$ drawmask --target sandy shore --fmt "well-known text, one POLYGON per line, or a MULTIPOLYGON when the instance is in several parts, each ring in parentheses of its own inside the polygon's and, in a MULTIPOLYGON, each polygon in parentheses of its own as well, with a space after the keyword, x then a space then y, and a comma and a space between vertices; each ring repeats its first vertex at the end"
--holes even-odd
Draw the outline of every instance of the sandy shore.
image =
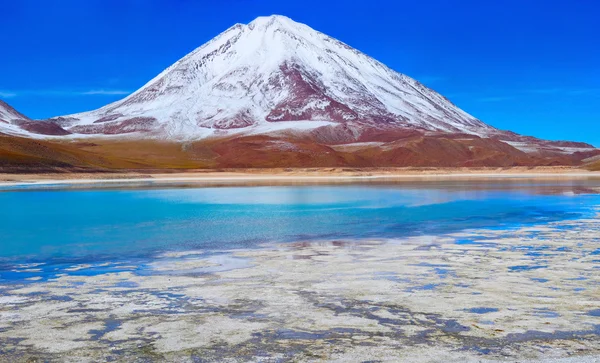
POLYGON ((164 185, 183 183, 212 184, 226 183, 235 184, 262 184, 325 183, 329 182, 336 183, 367 181, 371 180, 378 181, 447 180, 473 179, 477 180, 494 179, 541 179, 600 178, 600 172, 592 172, 584 169, 567 167, 514 167, 512 168, 376 168, 364 169, 342 168, 277 169, 256 169, 202 170, 169 173, 161 172, 145 172, 85 173, 19 174, 0 174, 0 186, 39 185, 53 184, 70 185, 125 184, 148 183, 164 185))

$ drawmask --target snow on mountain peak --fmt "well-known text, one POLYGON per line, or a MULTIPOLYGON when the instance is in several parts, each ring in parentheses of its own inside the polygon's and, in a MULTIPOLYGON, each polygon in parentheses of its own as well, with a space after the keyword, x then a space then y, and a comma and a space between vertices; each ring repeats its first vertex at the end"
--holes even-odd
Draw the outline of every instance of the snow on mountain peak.
POLYGON ((9 105, 5 102, 1 100, 0 101, 0 122, 2 122, 7 123, 11 121, 16 120, 28 119, 27 117, 17 111, 11 106, 9 105))
POLYGON ((370 128, 382 129, 411 128, 425 131, 460 132, 484 135, 496 130, 464 112, 440 95, 411 78, 392 70, 381 63, 348 45, 284 16, 275 15, 256 19, 247 25, 236 24, 179 60, 130 96, 97 110, 65 117, 63 126, 73 133, 86 134, 122 134, 136 132, 143 136, 183 139, 195 139, 230 132, 251 132, 255 129, 307 128, 328 125, 345 124, 359 130, 370 128))
POLYGON ((247 25, 251 28, 258 26, 258 27, 265 26, 271 26, 277 24, 283 26, 289 25, 292 26, 298 25, 302 25, 302 24, 295 22, 288 17, 281 15, 274 14, 270 16, 260 16, 255 19, 247 25))

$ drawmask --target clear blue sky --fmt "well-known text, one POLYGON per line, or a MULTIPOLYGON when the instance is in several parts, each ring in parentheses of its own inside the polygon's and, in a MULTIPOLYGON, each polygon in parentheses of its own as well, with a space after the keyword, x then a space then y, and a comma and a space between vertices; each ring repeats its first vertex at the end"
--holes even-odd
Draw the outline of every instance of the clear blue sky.
POLYGON ((588 141, 600 147, 600 0, 506 0, 500 1, 468 0, 360 0, 306 0, 302 1, 250 0, 195 1, 189 0, 54 0, 0 0, 1 17, 0 24, 0 97, 30 117, 41 118, 94 109, 121 98, 138 88, 172 63, 235 23, 246 23, 261 15, 283 14, 339 39, 381 61, 396 70, 416 78, 449 98, 466 111, 494 126, 544 138, 588 141))

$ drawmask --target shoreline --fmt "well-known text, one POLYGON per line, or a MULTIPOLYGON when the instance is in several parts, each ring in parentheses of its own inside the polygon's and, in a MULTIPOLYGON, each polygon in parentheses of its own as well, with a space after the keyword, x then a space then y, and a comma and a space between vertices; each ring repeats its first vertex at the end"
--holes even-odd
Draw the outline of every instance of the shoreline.
MULTIPOLYGON (((8 223, 8 236, 24 242, 10 228, 43 237, 42 232, 58 236, 55 243, 48 243, 42 251, 56 251, 53 246, 71 243, 78 248, 64 249, 59 262, 50 258, 6 261, 0 274, 0 362, 37 360, 82 362, 89 361, 181 361, 196 359, 239 362, 280 359, 298 361, 384 361, 447 362, 549 361, 565 363, 594 362, 600 357, 600 311, 597 304, 600 278, 597 273, 600 196, 573 201, 561 193, 563 201, 544 204, 529 217, 531 203, 519 202, 501 210, 484 203, 486 219, 471 218, 482 213, 471 203, 438 209, 419 203, 403 217, 390 210, 388 219, 366 207, 359 214, 367 223, 359 230, 352 229, 356 213, 331 221, 333 229, 309 230, 309 235, 285 232, 295 239, 286 243, 273 234, 256 236, 241 228, 239 235, 258 244, 236 244, 236 235, 223 234, 228 227, 296 224, 310 226, 315 220, 296 218, 315 208, 273 208, 273 213, 255 214, 256 209, 216 208, 204 213, 190 206, 143 218, 122 219, 138 210, 123 209, 132 199, 110 201, 111 209, 97 208, 117 223, 72 223, 60 234, 46 227, 76 212, 87 222, 86 205, 106 199, 104 195, 63 203, 49 224, 25 227, 8 223), (451 217, 457 228, 428 229, 426 220, 448 222, 451 217), (418 223, 423 234, 413 234, 397 228, 404 222, 418 223), (69 240, 69 235, 94 236, 106 229, 105 237, 69 240), (219 214, 223 217, 210 217, 207 224, 184 223, 185 219, 195 220, 219 214), (200 231, 220 227, 218 240, 200 231), (84 247, 92 258, 72 258, 84 247), (113 240, 108 253, 94 246, 113 240), (381 229, 371 236, 372 223, 386 227, 390 234, 381 229), (126 239, 109 233, 129 229, 126 239), (152 224, 169 232, 159 235, 152 231, 152 224), (113 249, 128 240, 131 248, 113 249), (181 230, 193 230, 190 234, 174 234, 181 230), (142 233, 150 227, 151 240, 142 233), (153 245, 151 238, 166 243, 153 245), (181 214, 184 219, 166 220, 181 214), (258 222, 247 220, 250 213, 258 222), (148 246, 147 255, 140 243, 148 246)), ((44 213, 56 200, 6 193, 2 197, 23 197, 44 213)), ((17 209, 16 220, 39 219, 26 202, 17 209)), ((573 173, 553 173, 569 178, 559 184, 569 190, 580 184, 600 185, 570 178, 573 173)), ((341 215, 339 209, 324 205, 318 221, 331 220, 330 216, 341 215)), ((477 193, 474 200, 462 194, 455 199, 486 202, 499 199, 477 193)), ((434 192, 432 204, 445 204, 448 200, 434 192)), ((219 191, 207 190, 199 192, 219 199, 219 191)), ((155 209, 153 204, 143 204, 144 210, 155 209)), ((363 180, 379 175, 356 175, 363 180)), ((540 189, 536 178, 531 193, 540 189)), ((429 200, 421 194, 416 194, 420 202, 429 200)), ((273 178, 272 173, 254 177, 273 178)))
MULTIPOLYGON (((272 357, 293 347, 297 361, 311 361, 316 356, 328 361, 339 361, 414 357, 417 362, 451 361, 493 362, 503 359, 527 362, 594 362, 599 356, 595 303, 597 277, 586 268, 592 266, 598 220, 585 218, 524 226, 516 230, 476 228, 440 235, 404 237, 393 243, 368 239, 351 243, 321 242, 265 245, 261 248, 230 250, 227 258, 212 258, 197 250, 154 256, 143 274, 134 264, 115 264, 116 270, 105 263, 74 263, 55 277, 4 286, 5 298, 0 303, 0 316, 8 317, 1 324, 0 340, 12 349, 4 358, 33 357, 51 360, 70 354, 74 359, 134 361, 141 356, 164 360, 180 360, 190 355, 204 356, 211 360, 251 361, 258 357, 252 348, 258 346, 272 357), (166 285, 178 293, 177 298, 162 293, 166 285), (231 266, 232 259, 248 261, 242 266, 231 266), (537 268, 544 259, 552 259, 544 268, 537 268), (579 299, 571 301, 566 297, 574 293, 579 299), (269 292, 257 296, 256 288, 269 292), (574 263, 573 256, 587 255, 574 263), (530 251, 545 251, 541 257, 530 251), (120 348, 110 352, 108 346, 120 348), (24 343, 9 340, 16 337, 24 343), (473 243, 458 243, 466 239, 473 243)), ((35 276, 44 275, 37 266, 21 266, 17 271, 35 276)))
POLYGON ((275 183, 279 184, 314 183, 348 183, 370 181, 393 182, 428 181, 461 180, 483 181, 488 179, 495 180, 522 180, 593 179, 600 178, 600 172, 589 171, 584 169, 563 167, 514 167, 512 168, 385 168, 365 169, 329 168, 291 169, 238 169, 218 171, 212 170, 193 171, 161 172, 75 173, 46 173, 14 174, 0 173, 0 187, 59 185, 70 186, 132 185, 150 183, 154 186, 158 184, 167 186, 182 183, 204 185, 212 185, 222 183, 235 185, 275 183))

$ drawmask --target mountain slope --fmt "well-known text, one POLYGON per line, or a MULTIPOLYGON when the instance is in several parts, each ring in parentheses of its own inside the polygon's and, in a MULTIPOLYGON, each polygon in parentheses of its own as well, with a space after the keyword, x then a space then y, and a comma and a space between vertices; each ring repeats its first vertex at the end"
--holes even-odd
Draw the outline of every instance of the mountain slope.
POLYGON ((33 120, 17 111, 5 102, 0 99, 0 133, 19 136, 34 137, 40 138, 42 135, 51 136, 62 136, 72 134, 56 123, 43 120, 33 120))
POLYGON ((498 131, 459 109, 445 98, 411 78, 396 72, 379 62, 335 39, 282 16, 259 17, 248 25, 237 24, 174 64, 127 98, 94 111, 64 117, 61 124, 73 133, 92 134, 121 134, 137 132, 147 136, 177 139, 197 139, 209 136, 236 133, 223 130, 235 130, 240 133, 262 132, 281 129, 304 130, 330 125, 348 125, 357 135, 369 128, 384 129, 415 129, 424 131, 459 132, 484 136, 498 131))
POLYGON ((537 143, 540 148, 535 152, 525 152, 495 138, 482 138, 475 135, 452 133, 426 133, 412 129, 367 129, 351 142, 345 141, 354 138, 353 130, 344 125, 336 128, 306 130, 302 133, 272 132, 266 134, 232 135, 189 141, 181 141, 98 136, 87 135, 85 139, 72 135, 67 137, 40 135, 40 131, 48 130, 48 126, 61 127, 52 122, 30 120, 6 104, 2 104, 3 120, 11 120, 0 123, 0 172, 92 171, 125 170, 150 170, 267 167, 383 167, 414 166, 441 167, 469 167, 492 166, 496 167, 550 165, 580 165, 584 162, 589 165, 598 159, 600 151, 595 149, 587 149, 576 143, 551 142, 515 135, 511 136, 521 141, 510 142, 519 146, 537 143), (17 124, 22 126, 31 121, 37 134, 19 128, 28 138, 13 133, 17 124), (556 148, 561 147, 579 151, 568 153, 556 148))
POLYGON ((0 123, 4 123, 7 124, 14 120, 24 119, 28 119, 29 118, 20 113, 11 106, 5 102, 1 100, 0 101, 0 123))
POLYGON ((380 143, 374 142, 334 145, 319 144, 307 138, 285 139, 269 135, 254 135, 216 139, 209 139, 183 143, 159 140, 140 140, 125 138, 89 138, 85 141, 69 140, 41 140, 0 134, 0 172, 98 171, 123 170, 171 170, 236 168, 371 167, 472 167, 491 166, 496 167, 554 165, 579 165, 579 157, 572 155, 541 157, 527 154, 499 141, 491 141, 479 138, 469 139, 414 135, 401 140, 380 143))

